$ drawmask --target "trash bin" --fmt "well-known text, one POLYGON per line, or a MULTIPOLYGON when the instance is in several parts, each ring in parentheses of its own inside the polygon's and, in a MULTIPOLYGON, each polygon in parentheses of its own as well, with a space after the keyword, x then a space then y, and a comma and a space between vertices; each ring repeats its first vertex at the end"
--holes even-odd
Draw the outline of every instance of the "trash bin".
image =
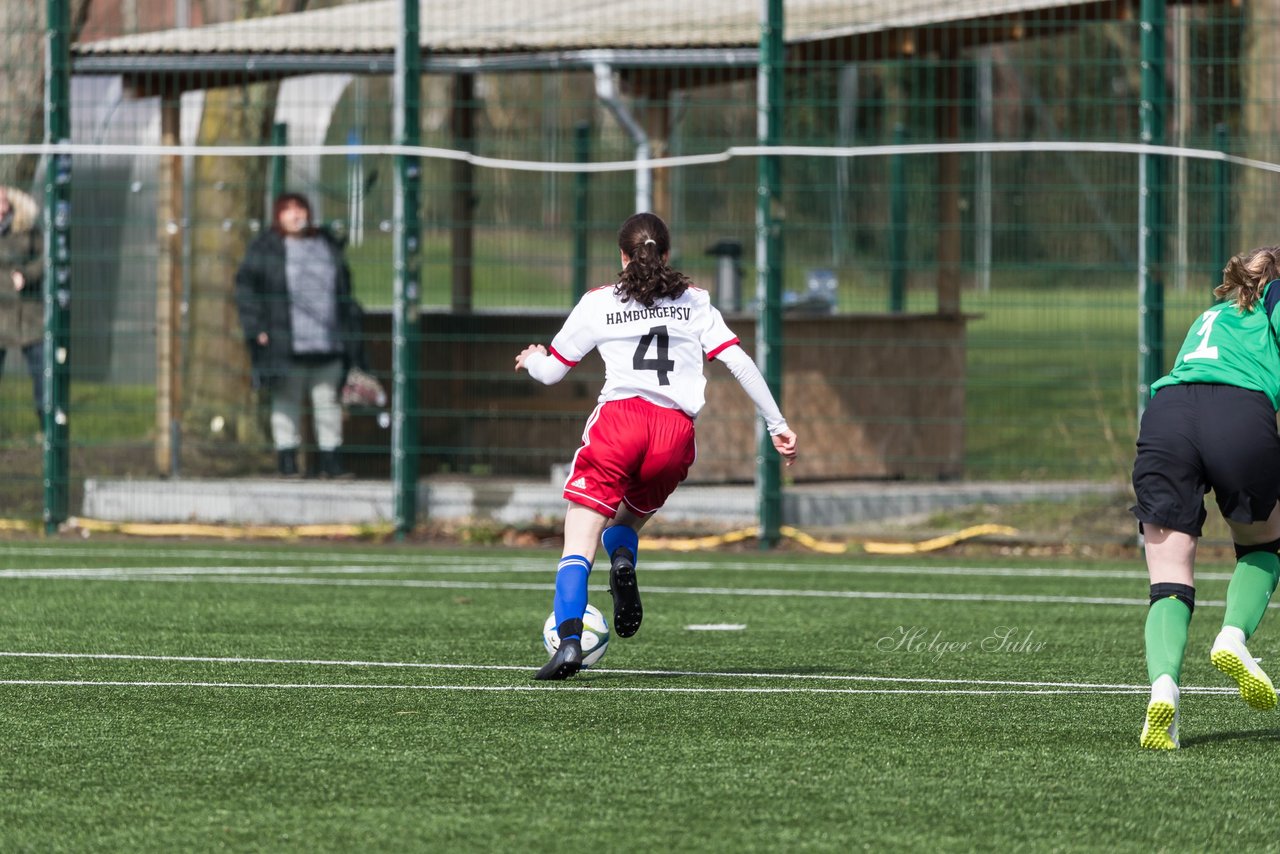
POLYGON ((740 312, 742 308, 742 291, 741 286, 742 270, 739 263, 742 253, 742 245, 740 241, 726 238, 720 240, 706 250, 706 254, 718 257, 718 262, 715 280, 714 302, 722 312, 740 312))

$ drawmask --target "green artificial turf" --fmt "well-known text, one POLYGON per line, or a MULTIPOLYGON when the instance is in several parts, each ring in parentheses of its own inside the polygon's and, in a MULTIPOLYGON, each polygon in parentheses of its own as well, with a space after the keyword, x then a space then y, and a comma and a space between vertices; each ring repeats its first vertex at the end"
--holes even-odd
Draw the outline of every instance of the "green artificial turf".
MULTIPOLYGON (((564 683, 535 683, 555 561, 551 552, 113 542, 27 541, 0 545, 0 736, 6 795, 0 802, 0 848, 6 851, 355 850, 845 851, 850 850, 1265 850, 1274 842, 1268 791, 1280 753, 1280 717, 1246 708, 1207 659, 1220 618, 1227 568, 1203 566, 1184 680, 1181 751, 1158 755, 1137 748, 1145 701, 1142 629, 1147 585, 1138 559, 1122 563, 766 554, 641 554, 640 577, 647 616, 637 637, 614 640, 600 665, 564 683), (698 624, 746 625, 740 630, 690 630, 698 624)), ((1250 646, 1266 667, 1279 635, 1267 620, 1250 646)), ((602 572, 593 578, 591 601, 611 613, 602 572)))

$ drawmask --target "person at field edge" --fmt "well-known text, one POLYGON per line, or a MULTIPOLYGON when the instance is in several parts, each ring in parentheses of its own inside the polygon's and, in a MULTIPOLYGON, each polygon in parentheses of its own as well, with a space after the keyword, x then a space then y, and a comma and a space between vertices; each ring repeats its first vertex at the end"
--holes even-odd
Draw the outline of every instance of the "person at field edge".
POLYGON ((1280 397, 1280 247, 1263 247, 1232 258, 1223 271, 1223 282, 1213 291, 1219 301, 1192 323, 1170 373, 1152 384, 1152 396, 1141 422, 1132 479, 1137 501, 1132 510, 1143 534, 1150 581, 1150 603, 1145 626, 1146 661, 1152 688, 1139 745, 1147 749, 1177 749, 1179 683, 1190 621, 1195 604, 1194 563, 1206 513, 1202 499, 1210 489, 1231 532, 1237 560, 1228 588, 1222 627, 1210 650, 1211 663, 1237 683, 1242 700, 1256 709, 1271 710, 1277 706, 1276 689, 1245 646, 1263 617, 1280 575, 1280 437, 1275 423, 1280 397))
POLYGON ((36 222, 36 209, 34 201, 20 191, 0 185, 0 268, 8 272, 8 281, 0 284, 0 371, 9 348, 21 349, 31 381, 38 432, 43 432, 43 320, 44 312, 42 286, 44 277, 43 238, 36 222), (20 209, 13 203, 16 198, 28 202, 20 209))
POLYGON ((269 389, 271 404, 270 422, 279 475, 290 478, 299 476, 297 453, 302 441, 301 420, 304 397, 310 397, 319 456, 318 474, 332 478, 347 477, 340 455, 343 438, 343 416, 340 395, 347 372, 360 359, 361 345, 357 308, 352 297, 350 272, 337 238, 312 224, 312 208, 306 196, 286 192, 274 201, 272 227, 251 243, 235 277, 236 300, 242 327, 251 358, 255 386, 269 389))
POLYGON ((639 530, 682 482, 695 458, 694 420, 705 403, 703 360, 719 359, 730 370, 763 417, 774 446, 790 466, 797 457, 797 437, 785 421, 765 381, 705 292, 668 264, 671 238, 666 224, 653 213, 638 213, 625 220, 617 234, 622 267, 617 284, 599 287, 583 295, 548 348, 532 343, 516 356, 515 365, 546 385, 554 384, 593 349, 599 350, 607 372, 597 407, 588 419, 563 490, 568 503, 564 527, 564 546, 556 577, 553 607, 561 643, 552 658, 534 675, 537 680, 561 680, 576 674, 582 666, 582 619, 587 603, 587 582, 599 542, 610 559, 609 587, 614 603, 613 632, 627 638, 639 631, 643 613, 636 575, 639 530))

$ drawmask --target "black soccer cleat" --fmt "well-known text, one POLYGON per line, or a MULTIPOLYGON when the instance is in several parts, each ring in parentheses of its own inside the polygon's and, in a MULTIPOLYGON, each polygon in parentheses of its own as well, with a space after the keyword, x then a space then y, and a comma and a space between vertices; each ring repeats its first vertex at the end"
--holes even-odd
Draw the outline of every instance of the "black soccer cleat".
POLYGON ((613 618, 613 630, 620 637, 630 637, 636 634, 642 622, 643 612, 637 581, 633 554, 626 547, 620 547, 611 555, 610 581, 609 588, 613 598, 614 607, 613 618))
POLYGON ((576 638, 569 638, 561 641, 557 650, 550 660, 535 674, 534 678, 538 680, 564 680, 576 674, 582 668, 583 656, 580 639, 576 638))

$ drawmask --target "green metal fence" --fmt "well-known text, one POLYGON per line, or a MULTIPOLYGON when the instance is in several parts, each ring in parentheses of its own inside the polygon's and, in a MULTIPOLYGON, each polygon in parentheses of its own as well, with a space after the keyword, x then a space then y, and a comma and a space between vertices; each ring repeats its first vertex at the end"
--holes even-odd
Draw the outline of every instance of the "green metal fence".
MULTIPOLYGON (((705 2, 680 9, 641 0, 625 15, 544 0, 423 3, 415 24, 400 2, 296 4, 187 4, 126 20, 95 4, 1 0, 15 25, 4 35, 1 179, 56 212, 42 217, 50 252, 45 401, 36 423, 20 348, 11 344, 0 389, 0 477, 13 515, 56 522, 78 511, 86 478, 270 478, 276 462, 232 298, 233 275, 278 189, 302 192, 345 240, 372 368, 393 393, 387 410, 351 408, 345 421, 344 458, 358 476, 407 484, 419 477, 544 478, 571 455, 602 378, 590 362, 547 390, 510 371, 516 351, 551 335, 581 289, 614 281, 617 224, 643 206, 672 223, 676 263, 711 291, 748 348, 763 358, 807 453, 789 480, 1083 479, 1124 482, 1145 385, 1162 372, 1230 254, 1275 240, 1275 3, 1002 3, 998 15, 979 2, 705 2), (72 46, 46 76, 46 26, 72 46), (72 296, 65 333, 58 330, 58 277, 72 296), (52 155, 40 142, 75 144, 52 155)), ((727 373, 714 366, 693 480, 738 483, 777 475, 757 465, 755 418, 727 373)), ((420 519, 407 488, 395 512, 402 527, 420 519)))

